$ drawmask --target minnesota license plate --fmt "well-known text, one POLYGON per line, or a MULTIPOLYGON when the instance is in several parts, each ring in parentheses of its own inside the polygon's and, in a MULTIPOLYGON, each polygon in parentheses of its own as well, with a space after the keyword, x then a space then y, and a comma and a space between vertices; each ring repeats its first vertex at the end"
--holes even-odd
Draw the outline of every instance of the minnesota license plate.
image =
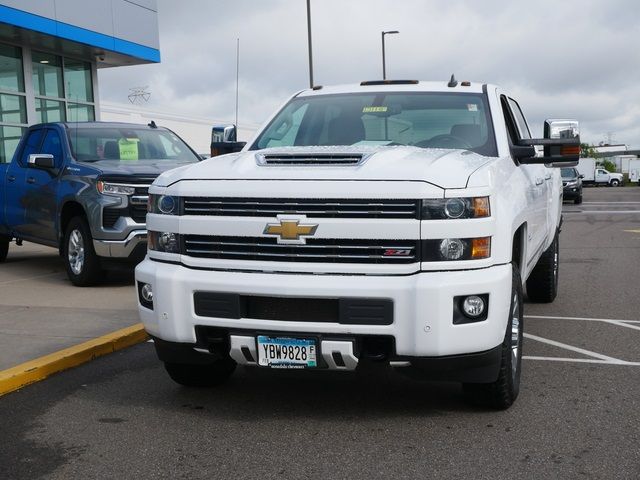
POLYGON ((278 368, 313 368, 317 367, 317 349, 315 339, 305 339, 282 337, 272 337, 261 335, 257 336, 258 361, 258 365, 263 367, 278 368))

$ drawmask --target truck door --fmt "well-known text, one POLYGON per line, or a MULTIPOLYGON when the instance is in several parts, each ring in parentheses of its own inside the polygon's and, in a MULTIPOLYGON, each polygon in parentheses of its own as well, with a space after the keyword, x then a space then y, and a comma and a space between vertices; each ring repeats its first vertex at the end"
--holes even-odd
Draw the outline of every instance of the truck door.
POLYGON ((53 155, 56 168, 51 170, 31 167, 27 169, 24 187, 24 199, 26 205, 25 220, 25 235, 48 242, 57 242, 56 224, 58 207, 57 189, 59 184, 58 177, 64 160, 62 140, 59 133, 54 129, 47 129, 40 148, 40 153, 53 155))
POLYGON ((29 155, 38 152, 44 135, 44 129, 33 129, 26 134, 27 136, 12 162, 7 170, 6 177, 5 213, 6 217, 6 221, 9 231, 16 233, 19 236, 25 234, 25 217, 26 207, 24 195, 24 186, 26 182, 28 159, 29 155))
POLYGON ((608 184, 610 180, 610 176, 608 171, 604 169, 600 168, 597 168, 595 172, 595 182, 597 183, 608 184))
MULTIPOLYGON (((547 237, 548 222, 547 205, 550 195, 548 185, 553 177, 544 165, 536 164, 523 164, 518 167, 523 173, 528 187, 526 194, 532 207, 528 220, 527 239, 527 259, 540 253, 544 246, 544 242, 547 237)), ((506 120, 514 124, 507 130, 511 130, 510 135, 518 138, 511 138, 512 143, 520 139, 530 139, 531 135, 525 119, 517 103, 512 99, 502 96, 502 102, 506 120)))

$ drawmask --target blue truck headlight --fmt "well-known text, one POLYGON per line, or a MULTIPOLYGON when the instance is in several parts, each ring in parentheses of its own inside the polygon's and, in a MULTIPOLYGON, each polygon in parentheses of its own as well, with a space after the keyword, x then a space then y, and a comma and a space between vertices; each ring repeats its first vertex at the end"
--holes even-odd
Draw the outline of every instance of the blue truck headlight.
POLYGON ((96 186, 99 193, 107 195, 133 195, 135 192, 135 187, 133 186, 122 184, 111 183, 103 181, 97 181, 96 186))
POLYGON ((164 232, 148 231, 148 248, 151 250, 166 253, 180 253, 180 235, 172 232, 164 232))

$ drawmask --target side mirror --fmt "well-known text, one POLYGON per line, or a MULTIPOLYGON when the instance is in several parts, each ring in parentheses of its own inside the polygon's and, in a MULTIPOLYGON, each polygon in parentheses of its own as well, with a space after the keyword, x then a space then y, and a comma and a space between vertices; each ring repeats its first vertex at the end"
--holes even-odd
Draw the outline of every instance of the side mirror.
POLYGON ((53 155, 49 154, 30 154, 28 158, 28 163, 29 167, 35 168, 48 169, 55 169, 55 160, 53 155))
POLYGON ((237 131, 235 125, 226 125, 224 126, 216 126, 212 127, 211 144, 211 157, 222 155, 224 154, 238 152, 246 145, 246 142, 237 142, 237 131))
POLYGON ((528 147, 543 146, 544 150, 543 156, 539 157, 535 156, 520 158, 519 161, 525 164, 546 164, 551 167, 567 167, 576 166, 579 160, 580 152, 579 123, 575 120, 564 120, 546 119, 544 126, 544 139, 523 139, 518 142, 518 147, 528 147))
POLYGON ((585 178, 584 174, 580 174, 579 177, 581 179, 585 178))

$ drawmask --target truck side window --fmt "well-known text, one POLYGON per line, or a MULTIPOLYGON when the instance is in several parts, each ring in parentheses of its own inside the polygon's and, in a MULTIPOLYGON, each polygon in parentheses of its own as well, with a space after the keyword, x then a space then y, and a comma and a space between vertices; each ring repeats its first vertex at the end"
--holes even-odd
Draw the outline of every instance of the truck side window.
POLYGON ((60 137, 57 131, 49 129, 46 134, 40 151, 41 153, 50 154, 54 156, 55 164, 60 165, 62 161, 62 147, 60 137))
POLYGON ((508 101, 515 118, 519 130, 520 138, 523 139, 532 139, 530 131, 524 116, 517 102, 509 97, 508 101))
POLYGON ((21 152, 20 156, 18 160, 21 166, 26 167, 28 163, 28 158, 30 154, 38 153, 42 138, 43 137, 44 129, 39 129, 31 131, 26 139, 21 152))
POLYGON ((509 138, 511 145, 515 145, 518 140, 518 136, 513 115, 509 107, 506 97, 503 95, 501 98, 501 103, 504 117, 508 133, 509 138))

